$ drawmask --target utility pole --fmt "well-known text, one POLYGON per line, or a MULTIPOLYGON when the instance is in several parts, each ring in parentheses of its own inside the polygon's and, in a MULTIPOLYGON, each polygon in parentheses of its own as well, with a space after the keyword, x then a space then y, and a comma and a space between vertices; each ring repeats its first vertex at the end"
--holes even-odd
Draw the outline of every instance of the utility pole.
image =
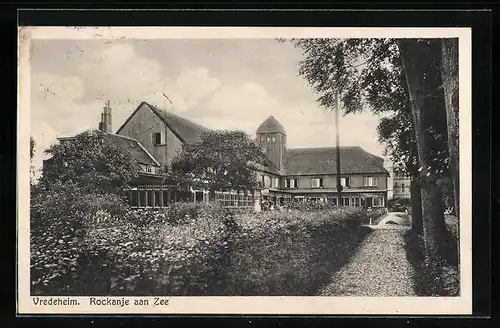
POLYGON ((340 95, 338 91, 336 91, 336 99, 335 114, 336 136, 336 164, 337 170, 336 174, 337 178, 337 186, 338 202, 338 206, 343 206, 342 197, 342 189, 340 173, 341 173, 340 166, 340 157, 339 134, 339 119, 340 99, 340 95))

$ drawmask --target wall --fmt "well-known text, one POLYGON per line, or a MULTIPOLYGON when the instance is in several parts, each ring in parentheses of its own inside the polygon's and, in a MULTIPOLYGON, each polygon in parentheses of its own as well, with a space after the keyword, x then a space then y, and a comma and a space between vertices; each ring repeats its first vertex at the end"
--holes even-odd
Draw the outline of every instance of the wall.
POLYGON ((266 147, 267 149, 265 153, 268 158, 281 170, 283 167, 283 162, 284 156, 286 149, 286 136, 280 133, 263 133, 265 134, 257 134, 257 141, 260 147, 266 147), (273 136, 273 134, 275 138, 275 142, 267 142, 267 136, 273 136), (266 141, 261 142, 261 136, 263 135, 266 137, 266 141))
POLYGON ((167 146, 166 164, 170 165, 172 161, 172 160, 176 155, 182 148, 182 143, 173 133, 170 129, 166 128, 166 139, 168 147, 167 146))
POLYGON ((122 129, 119 134, 131 137, 137 140, 163 165, 164 165, 170 162, 173 156, 172 154, 180 147, 180 142, 165 125, 163 121, 155 114, 151 111, 147 105, 143 105, 133 116, 122 129), (154 146, 152 142, 152 133, 162 132, 163 135, 166 135, 166 143, 160 145, 154 146))

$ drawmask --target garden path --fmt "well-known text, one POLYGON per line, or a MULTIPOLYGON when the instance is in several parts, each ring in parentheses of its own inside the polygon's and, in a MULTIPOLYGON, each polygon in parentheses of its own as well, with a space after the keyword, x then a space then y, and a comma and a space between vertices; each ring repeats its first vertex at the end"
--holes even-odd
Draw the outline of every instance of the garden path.
POLYGON ((401 227, 398 229, 374 229, 359 246, 355 254, 348 263, 337 272, 333 276, 330 283, 321 290, 320 296, 410 296, 415 295, 413 278, 413 269, 406 256, 404 235, 408 229, 401 227))

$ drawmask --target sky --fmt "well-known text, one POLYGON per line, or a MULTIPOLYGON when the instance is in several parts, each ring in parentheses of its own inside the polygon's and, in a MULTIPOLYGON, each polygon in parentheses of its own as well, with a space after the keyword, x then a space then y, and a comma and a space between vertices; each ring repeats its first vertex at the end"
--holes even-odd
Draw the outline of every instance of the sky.
MULTIPOLYGON (((113 131, 117 130, 142 101, 152 103, 212 129, 240 129, 253 136, 259 125, 272 114, 286 129, 289 148, 316 147, 335 147, 335 132, 334 115, 316 103, 317 95, 304 79, 298 75, 298 64, 302 57, 302 52, 288 43, 280 43, 272 39, 161 39, 139 40, 52 40, 34 39, 31 46, 31 134, 36 141, 34 165, 39 169, 44 158, 43 150, 57 141, 55 137, 72 135, 89 128, 97 128, 104 103, 109 100, 113 111, 113 131), (162 95, 167 94, 172 104, 162 95)), ((340 146, 360 146, 367 151, 379 156, 383 155, 383 146, 378 143, 376 128, 380 118, 366 111, 359 114, 350 114, 340 118, 340 146)))

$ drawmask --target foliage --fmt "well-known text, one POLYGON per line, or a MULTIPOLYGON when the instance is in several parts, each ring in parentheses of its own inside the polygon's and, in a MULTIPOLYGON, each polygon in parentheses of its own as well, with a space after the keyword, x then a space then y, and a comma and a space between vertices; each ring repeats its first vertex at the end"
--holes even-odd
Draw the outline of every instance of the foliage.
POLYGON ((137 164, 130 154, 105 137, 82 134, 71 140, 53 145, 45 152, 52 156, 44 166, 40 183, 49 186, 55 183, 73 183, 79 186, 82 192, 91 192, 120 193, 128 186, 129 182, 138 176, 138 169, 137 164))
POLYGON ((111 225, 96 224, 80 238, 52 236, 46 229, 42 239, 37 239, 32 253, 33 293, 44 295, 266 295, 305 295, 312 294, 329 280, 330 275, 346 261, 358 243, 368 232, 359 226, 367 210, 359 208, 334 209, 311 213, 294 210, 283 212, 277 211, 234 217, 226 210, 214 204, 201 204, 194 207, 179 205, 174 209, 161 212, 127 210, 122 220, 117 220, 111 225), (157 219, 133 221, 134 215, 143 216, 150 215, 157 219), (189 212, 189 220, 179 220, 184 214, 189 212))
POLYGON ((411 200, 408 198, 395 198, 387 200, 387 204, 386 204, 389 211, 396 212, 403 212, 407 211, 410 212, 411 210, 411 200))
POLYGON ((113 224, 126 213, 127 206, 119 196, 113 194, 81 193, 80 187, 74 183, 57 181, 50 189, 43 185, 32 186, 30 222, 31 279, 33 284, 42 288, 48 286, 63 293, 71 292, 73 283, 81 275, 76 268, 80 259, 79 253, 87 231, 97 225, 102 226, 113 224))
MULTIPOLYGON (((408 259, 414 270, 415 291, 418 296, 460 296, 460 272, 458 264, 455 259, 451 258, 446 262, 442 264, 443 269, 443 278, 442 280, 443 286, 435 286, 436 282, 429 279, 434 274, 427 272, 433 268, 427 265, 424 256, 423 243, 415 231, 410 230, 406 233, 405 238, 406 241, 405 246, 408 259), (433 290, 441 290, 442 295, 437 295, 433 294, 433 290)), ((456 244, 449 247, 451 249, 457 249, 458 239, 450 239, 456 244)), ((447 222, 450 235, 454 236, 453 228, 450 228, 450 224, 447 222)), ((450 254, 453 255, 457 256, 457 254, 450 254)))
MULTIPOLYGON (((291 41, 304 52, 304 58, 300 63, 299 74, 304 77, 319 95, 318 103, 328 109, 335 108, 335 95, 338 91, 346 114, 360 112, 365 104, 375 113, 384 114, 378 126, 379 140, 386 145, 386 149, 395 165, 401 167, 406 172, 418 177, 418 160, 411 106, 403 68, 396 39, 296 39, 291 41)), ((430 151, 434 159, 433 167, 424 169, 440 173, 446 172, 448 164, 448 154, 446 130, 446 120, 443 93, 438 80, 429 79, 434 85, 429 86, 429 97, 435 98, 434 107, 429 110, 435 113, 434 118, 427 128, 433 137, 434 147, 430 151)), ((421 40, 422 44, 430 42, 427 40, 421 40)))
POLYGON ((190 186, 194 188, 203 188, 212 191, 222 191, 235 190, 244 192, 257 189, 258 184, 255 174, 255 168, 259 165, 265 165, 265 156, 244 132, 237 131, 211 131, 203 134, 198 142, 183 144, 181 152, 174 159, 166 179, 181 186, 190 186))

